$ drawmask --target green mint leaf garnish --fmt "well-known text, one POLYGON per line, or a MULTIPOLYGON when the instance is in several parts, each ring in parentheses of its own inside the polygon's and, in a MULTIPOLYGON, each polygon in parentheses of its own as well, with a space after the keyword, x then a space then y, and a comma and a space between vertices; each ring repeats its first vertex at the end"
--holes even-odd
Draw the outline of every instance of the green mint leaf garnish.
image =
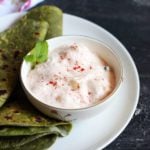
POLYGON ((26 55, 24 58, 26 61, 32 63, 32 67, 35 67, 35 65, 41 63, 45 62, 48 58, 48 45, 46 41, 40 41, 36 43, 35 47, 31 50, 30 54, 26 55))

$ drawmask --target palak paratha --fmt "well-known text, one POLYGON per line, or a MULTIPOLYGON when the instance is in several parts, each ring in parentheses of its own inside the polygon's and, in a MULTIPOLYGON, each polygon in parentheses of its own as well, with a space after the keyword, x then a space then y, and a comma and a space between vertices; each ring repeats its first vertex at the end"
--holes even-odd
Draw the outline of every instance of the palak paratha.
POLYGON ((35 43, 40 40, 44 40, 45 37, 48 29, 48 25, 47 22, 43 21, 37 21, 29 19, 24 23, 19 23, 15 25, 11 28, 0 34, 0 106, 2 106, 6 101, 12 92, 15 86, 17 81, 16 80, 18 76, 18 72, 24 55, 30 50, 31 50, 35 43), (41 34, 36 35, 37 32, 41 34))

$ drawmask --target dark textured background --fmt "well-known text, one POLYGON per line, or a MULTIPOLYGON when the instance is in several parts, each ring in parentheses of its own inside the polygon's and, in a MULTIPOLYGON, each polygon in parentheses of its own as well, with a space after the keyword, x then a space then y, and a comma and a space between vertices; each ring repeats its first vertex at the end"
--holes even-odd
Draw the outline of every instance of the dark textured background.
POLYGON ((138 68, 141 84, 140 100, 138 106, 138 107, 132 120, 123 133, 111 144, 105 150, 150 150, 150 65, 150 6, 150 0, 44 0, 46 1, 39 5, 47 4, 51 4, 59 6, 65 13, 68 13, 82 17, 94 22, 99 25, 103 27, 109 31, 113 34, 124 44, 135 61, 137 68, 138 68))

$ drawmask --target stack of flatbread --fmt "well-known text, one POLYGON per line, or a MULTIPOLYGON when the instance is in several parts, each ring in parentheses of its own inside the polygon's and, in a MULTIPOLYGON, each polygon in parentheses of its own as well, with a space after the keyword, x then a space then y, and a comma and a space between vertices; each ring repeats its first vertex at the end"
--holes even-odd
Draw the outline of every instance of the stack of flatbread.
POLYGON ((59 136, 66 136, 69 132, 71 128, 71 124, 68 122, 59 121, 54 119, 48 118, 36 110, 28 101, 19 83, 19 75, 20 65, 22 61, 24 56, 33 48, 36 42, 48 39, 54 37, 62 35, 62 11, 58 8, 54 6, 41 6, 30 11, 26 14, 20 19, 16 22, 8 29, 0 33, 0 150, 8 150, 13 148, 15 150, 41 150, 49 147, 55 140, 59 136))

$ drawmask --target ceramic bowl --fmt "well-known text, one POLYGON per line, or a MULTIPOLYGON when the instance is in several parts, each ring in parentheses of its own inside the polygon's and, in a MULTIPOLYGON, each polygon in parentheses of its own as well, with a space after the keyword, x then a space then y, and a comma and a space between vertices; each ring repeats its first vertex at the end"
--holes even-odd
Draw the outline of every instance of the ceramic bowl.
POLYGON ((100 102, 96 103, 89 107, 74 109, 69 109, 59 108, 49 105, 46 104, 42 102, 32 94, 28 87, 26 83, 27 74, 31 69, 31 64, 25 61, 24 60, 21 66, 21 82, 24 90, 28 98, 33 105, 39 110, 45 114, 51 117, 57 118, 58 119, 67 121, 78 120, 88 119, 89 118, 95 116, 100 113, 106 109, 109 109, 109 105, 114 101, 119 91, 120 86, 121 86, 123 74, 123 68, 122 63, 119 56, 112 49, 102 42, 85 36, 60 36, 62 37, 58 37, 48 40, 47 41, 51 51, 62 45, 66 44, 75 43, 82 43, 107 62, 113 69, 115 74, 116 80, 116 85, 113 91, 106 97, 100 102))

